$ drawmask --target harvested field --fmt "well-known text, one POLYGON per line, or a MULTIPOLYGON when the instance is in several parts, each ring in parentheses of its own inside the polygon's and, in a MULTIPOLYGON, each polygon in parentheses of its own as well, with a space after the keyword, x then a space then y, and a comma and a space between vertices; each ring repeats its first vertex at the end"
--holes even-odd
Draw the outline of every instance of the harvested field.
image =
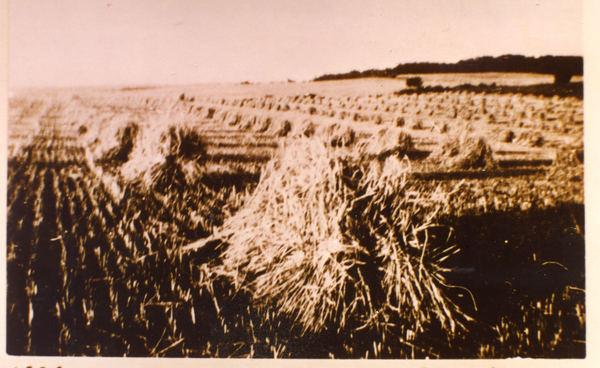
MULTIPOLYGON (((23 90, 9 100, 7 350, 11 355, 346 358, 502 358, 513 357, 580 358, 586 355, 585 250, 583 165, 583 101, 568 88, 559 96, 452 89, 438 92, 403 91, 405 82, 392 79, 254 85, 217 85, 132 89, 23 90)), ((545 82, 545 76, 470 76, 487 84, 519 86, 545 82)), ((437 74, 426 81, 445 86, 462 85, 437 74)), ((539 84, 534 91, 564 88, 539 84)))

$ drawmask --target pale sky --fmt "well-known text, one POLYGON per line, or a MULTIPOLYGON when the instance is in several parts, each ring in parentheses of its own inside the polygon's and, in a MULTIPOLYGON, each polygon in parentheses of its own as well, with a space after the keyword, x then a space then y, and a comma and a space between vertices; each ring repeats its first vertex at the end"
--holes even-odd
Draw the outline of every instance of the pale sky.
POLYGON ((452 62, 479 56, 498 56, 504 54, 520 54, 528 56, 555 55, 583 55, 583 0, 431 0, 311 0, 305 1, 267 0, 126 0, 11 0, 10 7, 9 79, 12 88, 33 86, 48 87, 127 85, 169 85, 223 82, 262 82, 294 80, 309 80, 324 74, 387 68, 406 62, 452 62))

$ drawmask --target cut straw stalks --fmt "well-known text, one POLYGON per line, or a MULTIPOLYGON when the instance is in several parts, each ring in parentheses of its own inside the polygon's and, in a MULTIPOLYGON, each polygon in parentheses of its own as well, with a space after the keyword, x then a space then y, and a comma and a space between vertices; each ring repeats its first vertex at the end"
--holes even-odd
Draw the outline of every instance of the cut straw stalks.
MULTIPOLYGON (((204 267, 204 287, 212 294, 216 304, 224 305, 232 301, 232 295, 247 295, 263 320, 283 319, 301 336, 318 335, 326 331, 348 332, 379 331, 381 336, 398 336, 402 342, 434 324, 451 336, 461 324, 457 307, 444 296, 441 262, 453 251, 445 244, 435 244, 428 236, 428 231, 437 226, 435 219, 443 204, 442 199, 421 193, 407 181, 408 162, 393 155, 387 156, 383 163, 360 164, 362 153, 344 148, 332 148, 324 141, 299 138, 281 150, 263 171, 260 182, 249 202, 234 216, 228 219, 210 240, 221 239, 224 250, 220 257, 204 267), (220 284, 232 290, 218 293, 220 284)), ((206 241, 184 248, 189 251, 199 249, 206 241)))

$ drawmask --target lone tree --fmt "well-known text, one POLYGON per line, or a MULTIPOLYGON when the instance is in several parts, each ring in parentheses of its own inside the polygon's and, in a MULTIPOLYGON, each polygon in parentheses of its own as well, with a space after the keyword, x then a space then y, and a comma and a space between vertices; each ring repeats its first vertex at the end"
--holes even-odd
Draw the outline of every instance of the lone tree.
POLYGON ((423 81, 421 77, 412 77, 407 79, 406 84, 407 87, 415 87, 416 89, 420 89, 423 85, 423 81))

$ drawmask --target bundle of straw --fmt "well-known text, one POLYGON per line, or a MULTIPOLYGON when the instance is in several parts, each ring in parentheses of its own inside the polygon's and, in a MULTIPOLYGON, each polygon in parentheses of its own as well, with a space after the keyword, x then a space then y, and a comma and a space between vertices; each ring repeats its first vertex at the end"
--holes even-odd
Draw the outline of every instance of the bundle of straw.
MULTIPOLYGON (((216 262, 204 268, 207 290, 214 292, 213 283, 230 284, 236 292, 249 295, 254 307, 269 319, 273 313, 284 318, 303 333, 318 334, 326 330, 349 331, 397 328, 398 333, 415 333, 430 321, 438 321, 447 331, 455 331, 454 307, 444 296, 438 282, 444 270, 439 264, 445 256, 431 257, 427 234, 441 205, 439 200, 420 194, 406 179, 410 166, 395 155, 387 157, 381 166, 377 161, 370 165, 364 165, 360 151, 351 151, 345 148, 333 148, 324 140, 299 138, 283 148, 264 170, 259 184, 250 201, 217 232, 227 246, 216 262)), ((227 299, 226 295, 212 295, 217 298, 227 299)))
POLYGON ((435 163, 442 168, 463 170, 476 169, 491 169, 498 166, 493 157, 493 151, 487 142, 485 138, 481 137, 466 135, 462 135, 458 137, 449 138, 440 144, 434 152, 430 155, 429 160, 435 163))

